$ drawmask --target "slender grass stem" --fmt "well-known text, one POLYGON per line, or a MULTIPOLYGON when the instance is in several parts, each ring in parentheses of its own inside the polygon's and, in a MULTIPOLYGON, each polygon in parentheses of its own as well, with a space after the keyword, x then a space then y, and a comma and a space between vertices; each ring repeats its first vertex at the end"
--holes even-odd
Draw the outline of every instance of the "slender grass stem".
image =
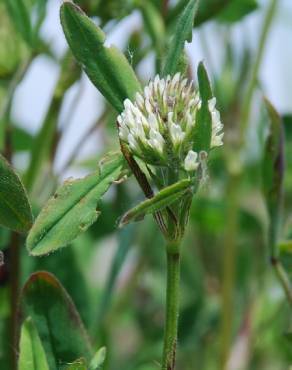
POLYGON ((179 295, 180 273, 180 256, 179 252, 175 253, 168 252, 167 253, 167 279, 166 302, 166 317, 164 339, 164 343, 162 365, 162 370, 174 370, 175 368, 176 355, 177 339, 178 324, 179 302, 179 295))

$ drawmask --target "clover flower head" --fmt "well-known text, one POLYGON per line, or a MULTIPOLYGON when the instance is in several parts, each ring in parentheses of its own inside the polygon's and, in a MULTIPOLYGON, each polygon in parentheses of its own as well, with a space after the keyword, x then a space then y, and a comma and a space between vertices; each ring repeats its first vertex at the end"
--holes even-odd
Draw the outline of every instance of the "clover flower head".
MULTIPOLYGON (((179 72, 172 77, 168 75, 166 78, 161 78, 157 75, 145 88, 143 93, 137 93, 135 101, 131 102, 128 98, 124 102, 124 110, 117 118, 118 123, 120 140, 128 145, 132 153, 140 158, 149 164, 161 166, 177 166, 187 171, 195 171, 198 167, 200 158, 194 147, 194 132, 196 124, 197 113, 201 108, 201 100, 198 92, 195 88, 192 81, 188 81, 179 72)), ((211 148, 222 145, 223 134, 222 130, 223 126, 220 119, 220 114, 216 107, 216 98, 213 98, 208 101, 208 106, 212 119, 212 127, 211 148)))

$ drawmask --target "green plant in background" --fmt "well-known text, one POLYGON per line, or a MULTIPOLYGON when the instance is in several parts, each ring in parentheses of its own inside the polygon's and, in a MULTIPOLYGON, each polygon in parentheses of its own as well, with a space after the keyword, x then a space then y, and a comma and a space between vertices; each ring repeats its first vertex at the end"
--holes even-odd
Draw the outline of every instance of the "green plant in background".
MULTIPOLYGON (((281 118, 267 98, 259 118, 250 114, 265 44, 278 2, 273 0, 268 5, 255 55, 249 58, 247 49, 235 57, 231 38, 225 32, 230 26, 258 8, 256 0, 158 1, 98 1, 94 0, 66 1, 61 5, 61 24, 70 48, 60 60, 55 57, 50 45, 42 40, 40 30, 46 15, 46 2, 42 0, 5 0, 1 16, 12 32, 0 32, 2 40, 15 39, 0 49, 1 104, 1 147, 4 157, 0 156, 0 224, 6 228, 0 230, 1 261, 0 334, 9 341, 0 340, 0 367, 10 370, 49 369, 109 370, 118 368, 122 370, 226 369, 279 369, 291 363, 291 332, 289 328, 289 313, 285 301, 273 298, 270 293, 276 287, 265 263, 265 247, 268 243, 271 265, 288 301, 292 302, 290 277, 291 229, 287 215, 290 211, 289 170, 290 117, 285 117, 286 139, 281 118), (82 69, 107 101, 99 118, 80 141, 59 175, 73 165, 82 143, 97 130, 104 130, 106 153, 80 164, 90 173, 86 177, 66 180, 61 186, 53 168, 58 148, 69 127, 58 123, 66 94, 81 78, 82 69), (14 122, 11 113, 15 90, 38 55, 46 55, 61 67, 46 115, 35 138, 14 122), (194 84, 189 60, 185 50, 185 41, 192 42, 192 31, 208 20, 216 21, 224 30, 225 61, 220 73, 214 73, 204 31, 198 35, 208 62, 213 90, 204 64, 200 62, 194 84), (142 26, 128 37, 128 55, 113 46, 107 46, 105 33, 85 13, 99 19, 100 26, 108 31, 134 10, 140 11, 142 26), (112 237, 117 239, 117 249, 110 264, 108 276, 101 289, 92 283, 92 266, 96 245, 111 244, 112 237), (154 51, 155 76, 148 82, 141 82, 136 66, 154 51), (253 126, 253 142, 259 153, 251 162, 248 158, 247 131, 252 116, 259 123, 253 126), (29 153, 27 169, 18 169, 20 177, 9 163, 22 151, 29 153), (134 180, 146 199, 127 211, 128 204, 135 204, 141 195, 135 193, 134 180), (137 244, 131 266, 127 266, 133 244, 137 244), (118 279, 121 270, 128 272, 122 284, 118 279), (25 242, 30 256, 20 249, 25 242), (156 225, 151 224, 148 214, 152 214, 156 225), (284 168, 285 150, 289 166, 284 168), (9 64, 1 62, 8 54, 9 64), (287 205, 284 199, 284 188, 287 192, 287 205), (163 330, 164 334, 163 354, 161 359, 163 330), (34 222, 31 207, 37 216, 34 222), (250 201, 258 207, 248 207, 250 201), (262 342, 254 341, 260 335, 262 342)), ((94 263, 94 274, 108 259, 99 256, 99 264, 94 263)))

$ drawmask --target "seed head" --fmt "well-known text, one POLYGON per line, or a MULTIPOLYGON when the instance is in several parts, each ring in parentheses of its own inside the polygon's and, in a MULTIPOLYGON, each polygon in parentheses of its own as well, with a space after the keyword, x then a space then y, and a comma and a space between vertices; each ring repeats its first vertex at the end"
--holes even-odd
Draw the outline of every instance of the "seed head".
MULTIPOLYGON (((124 102, 124 110, 117 118, 119 129, 119 136, 121 140, 128 145, 133 154, 139 157, 148 164, 171 167, 175 165, 186 171, 194 171, 198 168, 200 156, 193 150, 194 138, 194 129, 196 125, 196 119, 197 113, 201 108, 201 100, 198 92, 193 85, 193 82, 182 77, 179 72, 172 77, 161 78, 157 75, 145 88, 143 94, 137 93, 136 100, 132 103, 128 98, 124 102)), ((220 119, 220 114, 216 107, 216 98, 211 98, 208 103, 209 110, 212 118, 212 129, 211 148, 222 145, 223 134, 222 130, 223 126, 220 119)))

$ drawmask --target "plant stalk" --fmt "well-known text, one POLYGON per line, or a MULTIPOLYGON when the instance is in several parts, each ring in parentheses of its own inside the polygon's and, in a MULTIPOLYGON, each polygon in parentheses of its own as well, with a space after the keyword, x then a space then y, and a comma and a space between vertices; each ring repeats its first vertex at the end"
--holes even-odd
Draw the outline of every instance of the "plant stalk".
POLYGON ((167 278, 166 301, 166 310, 164 342, 162 365, 162 370, 174 370, 175 368, 176 355, 177 339, 178 325, 179 303, 179 295, 180 273, 180 254, 178 251, 176 252, 169 251, 169 248, 167 248, 167 278))

